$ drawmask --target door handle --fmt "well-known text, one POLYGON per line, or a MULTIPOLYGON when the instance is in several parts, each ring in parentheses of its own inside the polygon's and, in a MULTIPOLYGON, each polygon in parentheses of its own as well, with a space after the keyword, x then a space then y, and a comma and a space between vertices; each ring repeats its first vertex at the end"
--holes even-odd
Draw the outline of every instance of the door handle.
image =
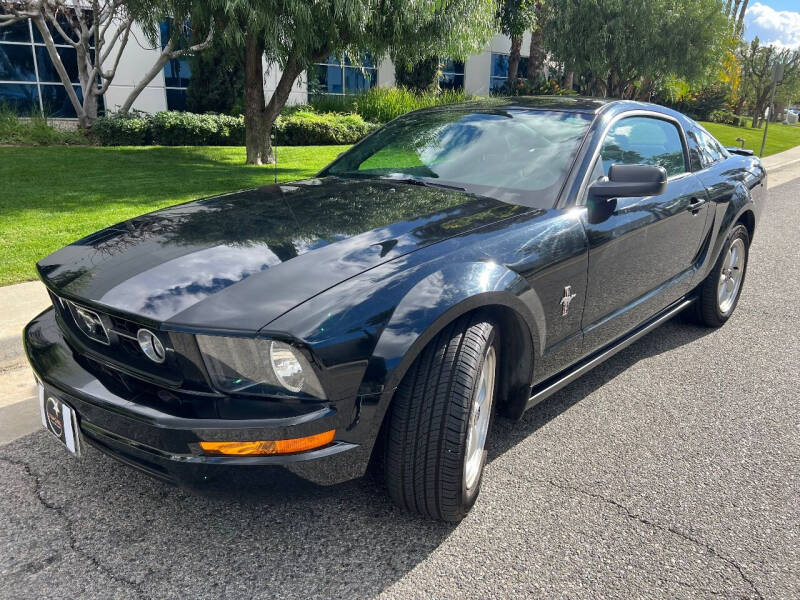
POLYGON ((693 214, 697 214, 704 204, 708 201, 705 199, 693 197, 691 200, 687 209, 689 211, 693 214))

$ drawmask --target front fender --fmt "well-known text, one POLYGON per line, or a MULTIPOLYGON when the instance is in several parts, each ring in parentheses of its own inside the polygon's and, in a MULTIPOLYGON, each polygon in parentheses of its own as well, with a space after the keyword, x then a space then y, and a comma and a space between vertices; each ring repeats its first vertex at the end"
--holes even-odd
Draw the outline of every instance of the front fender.
POLYGON ((542 348, 544 341, 544 313, 537 295, 520 275, 504 266, 489 261, 451 264, 428 275, 413 286, 398 304, 377 343, 364 380, 375 390, 375 376, 382 379, 380 386, 385 399, 389 399, 412 363, 430 340, 448 324, 465 313, 482 308, 515 320, 515 324, 522 334, 518 350, 524 356, 516 356, 510 363, 524 367, 514 378, 519 386, 526 387, 525 392, 529 391, 534 353, 542 348), (520 299, 524 295, 526 302, 520 299))

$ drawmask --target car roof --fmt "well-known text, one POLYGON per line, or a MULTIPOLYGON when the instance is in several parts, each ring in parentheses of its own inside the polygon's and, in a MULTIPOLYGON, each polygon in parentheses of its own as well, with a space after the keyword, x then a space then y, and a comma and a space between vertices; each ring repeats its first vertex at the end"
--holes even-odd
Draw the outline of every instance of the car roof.
POLYGON ((516 108, 538 110, 551 110, 572 112, 585 114, 612 113, 618 113, 633 110, 647 110, 677 117, 683 115, 663 106, 651 103, 629 100, 606 99, 576 96, 528 96, 482 98, 460 103, 445 105, 423 109, 414 112, 422 112, 452 109, 476 110, 506 108, 516 108))

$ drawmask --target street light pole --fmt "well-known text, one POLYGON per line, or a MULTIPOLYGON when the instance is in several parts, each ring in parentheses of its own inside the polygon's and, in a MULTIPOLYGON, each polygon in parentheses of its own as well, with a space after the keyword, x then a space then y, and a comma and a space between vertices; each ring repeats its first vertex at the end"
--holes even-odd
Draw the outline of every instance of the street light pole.
POLYGON ((769 122, 772 117, 774 109, 774 99, 775 97, 777 84, 783 79, 784 69, 784 65, 781 63, 776 63, 774 67, 771 95, 768 111, 765 121, 764 132, 762 139, 762 143, 759 157, 763 157, 764 150, 767 137, 769 122))

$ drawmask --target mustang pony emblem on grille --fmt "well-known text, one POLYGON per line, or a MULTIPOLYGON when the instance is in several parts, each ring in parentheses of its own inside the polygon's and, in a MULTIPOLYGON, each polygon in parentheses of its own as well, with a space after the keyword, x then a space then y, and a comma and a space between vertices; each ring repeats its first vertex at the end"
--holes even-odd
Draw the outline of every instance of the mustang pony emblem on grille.
POLYGON ((567 316, 570 302, 577 296, 571 293, 571 286, 565 286, 563 296, 560 302, 562 309, 562 317, 567 316))
POLYGON ((106 326, 99 314, 76 304, 70 301, 64 301, 64 305, 68 308, 78 328, 88 337, 105 345, 109 345, 110 340, 106 326))

